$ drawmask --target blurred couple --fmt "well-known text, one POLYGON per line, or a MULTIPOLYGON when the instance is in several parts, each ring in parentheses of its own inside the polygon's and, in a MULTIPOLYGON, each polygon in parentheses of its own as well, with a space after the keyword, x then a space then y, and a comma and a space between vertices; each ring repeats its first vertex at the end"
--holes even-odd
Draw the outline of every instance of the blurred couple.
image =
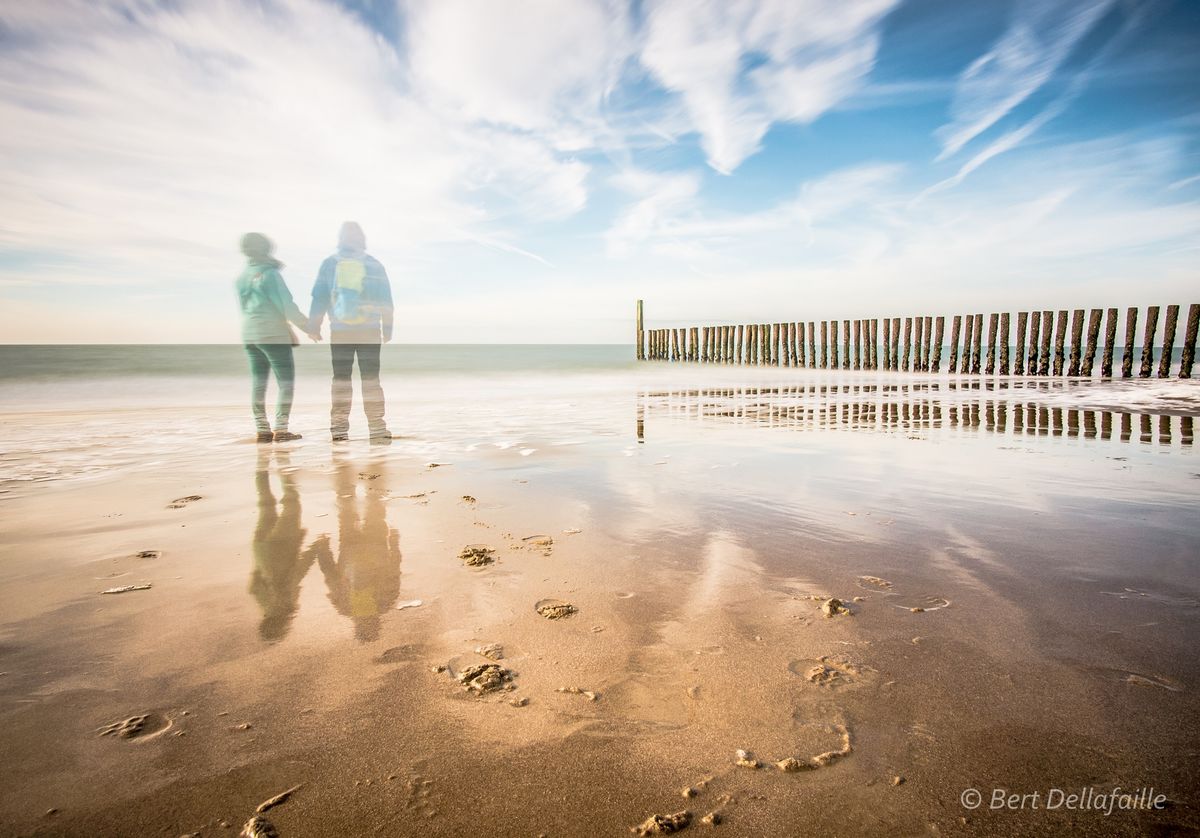
POLYGON ((304 331, 314 341, 320 341, 323 320, 329 318, 332 372, 330 433, 334 442, 347 441, 353 393, 352 372, 357 360, 370 442, 383 445, 393 440, 385 421, 385 400, 379 377, 381 344, 391 341, 393 330, 393 304, 390 283, 383 265, 366 252, 366 238, 358 223, 347 221, 340 228, 336 253, 323 260, 313 287, 311 305, 307 316, 298 308, 280 272, 284 264, 273 256, 274 244, 262 233, 246 233, 240 244, 248 263, 235 283, 241 314, 242 337, 252 376, 252 410, 259 443, 292 441, 302 437, 288 428, 294 393, 295 372, 293 347, 300 342, 289 323, 304 331), (265 407, 268 379, 273 372, 278 391, 273 429, 265 407))

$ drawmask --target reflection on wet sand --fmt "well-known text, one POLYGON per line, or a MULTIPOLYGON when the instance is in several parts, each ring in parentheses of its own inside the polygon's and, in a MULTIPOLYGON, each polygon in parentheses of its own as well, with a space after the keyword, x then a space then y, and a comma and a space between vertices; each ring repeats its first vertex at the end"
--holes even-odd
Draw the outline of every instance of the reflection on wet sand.
POLYGON ((342 459, 335 464, 334 477, 338 523, 338 555, 335 561, 328 536, 324 535, 315 540, 312 546, 326 583, 330 602, 339 613, 353 620, 356 638, 362 643, 378 639, 382 614, 396 604, 400 588, 400 553, 398 532, 388 526, 383 493, 372 488, 371 484, 385 485, 386 461, 374 462, 371 472, 360 472, 352 462, 342 459), (360 499, 359 482, 369 483, 360 499))
POLYGON ((1128 441, 1166 445, 1192 446, 1194 419, 1189 415, 1067 407, 1020 398, 1024 391, 1014 390, 1011 397, 974 395, 971 388, 949 388, 943 393, 930 384, 852 385, 811 385, 806 386, 660 390, 639 393, 637 404, 636 434, 644 441, 646 416, 654 414, 691 420, 711 420, 799 430, 851 430, 889 432, 967 431, 984 430, 992 433, 1015 436, 1030 435, 1128 441))
POLYGON ((301 583, 315 559, 312 547, 300 553, 305 531, 301 526, 301 501, 294 474, 285 451, 275 452, 277 474, 282 490, 282 498, 276 498, 271 485, 271 450, 259 450, 255 475, 258 516, 252 539, 254 561, 249 590, 263 612, 258 632, 264 641, 282 640, 287 635, 298 607, 301 583))

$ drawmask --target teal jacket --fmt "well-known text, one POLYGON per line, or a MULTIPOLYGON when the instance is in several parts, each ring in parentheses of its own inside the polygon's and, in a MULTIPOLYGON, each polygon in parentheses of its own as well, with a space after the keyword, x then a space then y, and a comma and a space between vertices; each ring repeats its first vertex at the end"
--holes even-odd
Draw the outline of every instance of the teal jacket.
POLYGON ((287 286, 275 265, 250 261, 235 283, 242 318, 241 323, 243 343, 292 344, 292 334, 287 324, 289 321, 302 329, 307 329, 309 321, 295 303, 287 286))

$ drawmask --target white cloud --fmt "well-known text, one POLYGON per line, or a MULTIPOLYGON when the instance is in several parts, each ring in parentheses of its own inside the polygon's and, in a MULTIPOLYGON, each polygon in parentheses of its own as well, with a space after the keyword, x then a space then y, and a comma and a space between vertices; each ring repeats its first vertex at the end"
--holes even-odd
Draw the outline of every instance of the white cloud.
POLYGON ((774 122, 810 122, 855 91, 874 65, 880 20, 895 6, 896 0, 866 0, 849 4, 835 0, 660 0, 647 4, 646 33, 640 60, 664 86, 679 93, 712 167, 728 174, 756 151, 763 136, 774 122))
POLYGON ((1070 55, 1075 47, 1114 4, 1116 0, 1020 0, 1008 28, 987 53, 970 64, 960 77, 951 110, 952 120, 936 132, 942 144, 942 158, 953 155, 1023 102, 1051 79, 1070 55))

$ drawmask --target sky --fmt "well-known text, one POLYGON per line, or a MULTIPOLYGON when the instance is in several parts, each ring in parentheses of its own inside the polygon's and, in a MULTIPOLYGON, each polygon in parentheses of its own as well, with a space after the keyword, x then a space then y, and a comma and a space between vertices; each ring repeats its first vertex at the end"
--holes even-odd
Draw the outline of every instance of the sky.
POLYGON ((636 299, 644 299, 648 327, 1200 302, 1200 4, 1191 0, 452 0, 129 0, 0 1, 0 343, 207 343, 239 340, 233 281, 243 266, 237 240, 248 230, 271 236, 289 288, 305 310, 320 261, 333 251, 340 222, 358 220, 392 280, 399 342, 631 343, 636 299))

